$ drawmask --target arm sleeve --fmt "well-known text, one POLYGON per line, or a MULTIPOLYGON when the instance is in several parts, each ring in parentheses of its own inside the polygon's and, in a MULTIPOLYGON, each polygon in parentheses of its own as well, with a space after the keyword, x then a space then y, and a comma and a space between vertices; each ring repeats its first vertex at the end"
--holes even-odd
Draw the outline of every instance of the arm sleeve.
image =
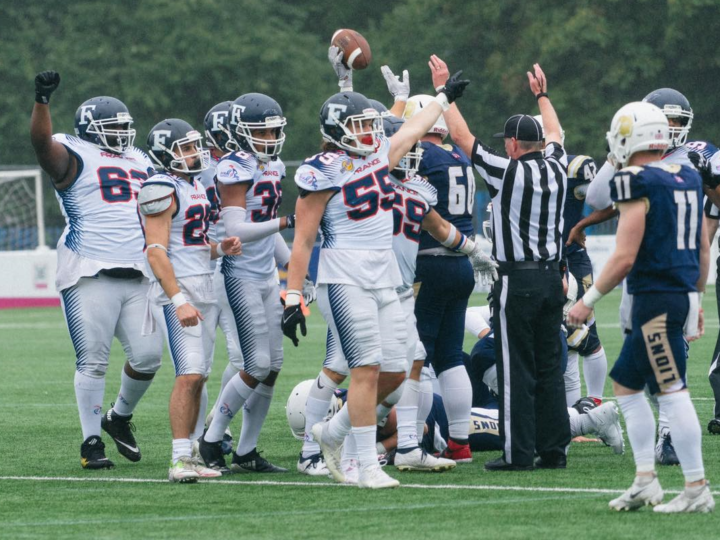
POLYGON ((248 243, 256 241, 279 232, 280 222, 280 218, 273 219, 268 221, 254 223, 252 222, 245 222, 246 213, 246 209, 237 206, 233 207, 223 207, 221 211, 221 218, 224 223, 227 237, 237 236, 242 243, 248 243))
POLYGON ((508 158, 501 156, 492 149, 486 146, 477 138, 473 147, 471 159, 475 167, 485 182, 492 196, 493 196, 500 190, 505 172, 511 160, 508 158))
POLYGON ((587 204, 596 210, 602 210, 612 205, 612 199, 610 193, 610 184, 615 172, 614 168, 607 160, 600 169, 590 184, 587 191, 586 200, 587 204))
POLYGON ((472 334, 476 337, 484 330, 490 328, 483 315, 482 308, 478 307, 471 307, 466 310, 465 325, 466 331, 472 334))
POLYGON ((291 253, 284 239, 280 234, 275 234, 275 244, 274 255, 276 264, 282 267, 286 267, 289 262, 291 253))

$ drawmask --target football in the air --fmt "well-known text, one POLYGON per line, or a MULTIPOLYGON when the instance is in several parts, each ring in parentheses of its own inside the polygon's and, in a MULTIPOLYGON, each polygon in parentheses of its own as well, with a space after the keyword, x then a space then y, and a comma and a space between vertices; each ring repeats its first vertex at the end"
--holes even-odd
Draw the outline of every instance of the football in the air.
POLYGON ((340 48, 344 52, 343 61, 344 65, 355 70, 362 70, 367 68, 371 62, 372 56, 370 47, 366 39, 359 32, 349 29, 340 29, 335 32, 332 37, 331 44, 340 48))

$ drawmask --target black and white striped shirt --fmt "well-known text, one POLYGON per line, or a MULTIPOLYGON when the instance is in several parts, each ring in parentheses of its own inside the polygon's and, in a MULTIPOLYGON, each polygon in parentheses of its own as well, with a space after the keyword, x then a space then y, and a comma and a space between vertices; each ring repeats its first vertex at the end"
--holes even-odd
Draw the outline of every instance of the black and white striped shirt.
POLYGON ((493 255, 496 260, 508 262, 525 261, 559 261, 562 256, 563 211, 567 184, 567 156, 562 146, 556 143, 549 143, 543 152, 530 152, 516 160, 501 156, 477 139, 471 157, 477 171, 485 182, 492 200, 493 255))

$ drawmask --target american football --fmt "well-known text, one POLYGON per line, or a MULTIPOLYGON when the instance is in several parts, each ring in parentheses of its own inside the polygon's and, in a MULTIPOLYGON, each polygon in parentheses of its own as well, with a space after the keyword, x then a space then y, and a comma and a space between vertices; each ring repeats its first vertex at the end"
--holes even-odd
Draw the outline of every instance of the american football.
POLYGON ((372 53, 368 42, 359 32, 349 29, 340 29, 334 33, 331 40, 331 44, 340 48, 344 51, 343 62, 346 67, 356 70, 362 70, 367 68, 370 64, 372 60, 372 53))

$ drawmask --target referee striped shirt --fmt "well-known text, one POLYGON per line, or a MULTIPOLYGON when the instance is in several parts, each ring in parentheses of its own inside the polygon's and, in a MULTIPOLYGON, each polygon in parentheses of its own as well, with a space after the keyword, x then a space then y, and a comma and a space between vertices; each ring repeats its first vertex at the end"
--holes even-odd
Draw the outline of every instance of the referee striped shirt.
POLYGON ((500 155, 477 139, 471 156, 474 166, 485 182, 492 200, 493 257, 498 261, 510 262, 525 261, 559 261, 562 256, 563 211, 567 184, 567 154, 561 145, 553 142, 548 144, 543 152, 529 152, 517 159, 511 159, 500 155))

